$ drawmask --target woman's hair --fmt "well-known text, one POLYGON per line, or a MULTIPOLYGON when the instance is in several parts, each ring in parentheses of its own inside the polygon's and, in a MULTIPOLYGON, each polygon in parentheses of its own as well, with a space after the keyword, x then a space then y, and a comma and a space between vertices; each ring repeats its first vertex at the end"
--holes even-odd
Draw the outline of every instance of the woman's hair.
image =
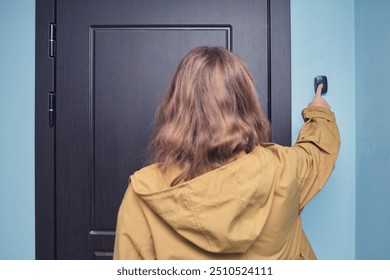
POLYGON ((258 143, 269 141, 270 127, 267 118, 263 115, 251 74, 246 66, 238 56, 227 50, 219 47, 198 47, 189 52, 180 63, 164 97, 161 102, 156 114, 154 134, 150 146, 152 161, 159 164, 163 172, 174 166, 180 166, 181 174, 171 183, 174 185, 181 181, 188 180, 225 164, 236 155, 242 151, 249 153, 258 143))

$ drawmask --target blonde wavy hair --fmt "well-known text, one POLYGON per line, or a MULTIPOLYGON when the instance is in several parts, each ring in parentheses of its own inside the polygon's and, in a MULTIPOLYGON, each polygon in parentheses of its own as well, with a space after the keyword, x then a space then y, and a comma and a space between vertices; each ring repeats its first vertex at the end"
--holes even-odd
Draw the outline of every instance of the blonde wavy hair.
POLYGON ((227 163, 242 151, 248 153, 253 150, 256 145, 269 140, 270 130, 269 122, 263 113, 257 95, 252 76, 244 63, 238 56, 223 48, 203 46, 193 49, 182 59, 165 95, 162 100, 156 114, 154 134, 150 146, 152 162, 158 163, 164 172, 173 166, 179 166, 181 171, 178 177, 173 181, 172 185, 191 179, 227 163))

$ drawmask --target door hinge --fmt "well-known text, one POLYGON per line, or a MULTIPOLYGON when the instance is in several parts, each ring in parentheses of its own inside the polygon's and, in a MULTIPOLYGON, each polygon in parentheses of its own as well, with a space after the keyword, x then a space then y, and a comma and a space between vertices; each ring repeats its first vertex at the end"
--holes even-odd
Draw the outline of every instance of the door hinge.
POLYGON ((50 92, 49 95, 49 127, 55 127, 56 109, 56 97, 54 92, 50 92))
POLYGON ((49 51, 49 56, 50 58, 54 58, 56 55, 56 25, 57 24, 51 23, 49 25, 49 47, 48 45, 49 51))

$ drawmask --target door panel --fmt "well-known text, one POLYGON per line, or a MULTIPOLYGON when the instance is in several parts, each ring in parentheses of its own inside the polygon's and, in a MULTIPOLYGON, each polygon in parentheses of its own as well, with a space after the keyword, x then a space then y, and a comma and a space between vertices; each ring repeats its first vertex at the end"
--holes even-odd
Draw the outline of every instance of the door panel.
POLYGON ((147 163, 147 148, 145 144, 149 142, 152 129, 153 118, 159 102, 180 59, 191 49, 200 45, 219 45, 229 49, 230 35, 230 27, 184 27, 158 27, 91 27, 90 64, 91 83, 90 88, 90 125, 91 133, 90 138, 91 154, 94 158, 90 161, 91 179, 91 188, 93 192, 92 209, 93 220, 92 231, 113 231, 115 224, 112 214, 116 212, 119 206, 118 194, 122 194, 126 187, 129 174, 135 171, 147 163))
MULTIPOLYGON (((252 72, 266 115, 277 120, 278 128, 273 130, 273 138, 290 143, 283 135, 289 135, 284 129, 290 126, 289 119, 281 120, 271 100, 290 95, 289 89, 278 96, 271 90, 272 72, 270 13, 272 7, 269 0, 247 0, 243 1, 229 0, 155 0, 133 1, 123 0, 111 1, 105 0, 85 1, 58 1, 56 6, 57 46, 55 62, 56 117, 55 136, 55 250, 57 259, 106 259, 112 256, 117 211, 127 186, 129 175, 147 163, 147 145, 150 139, 155 111, 181 58, 191 49, 200 45, 221 46, 231 50, 243 58, 252 72)), ((284 1, 283 12, 289 11, 289 1, 284 1)), ((280 69, 280 63, 274 55, 275 69, 280 69)), ((280 71, 281 77, 287 73, 287 82, 291 73, 280 71)), ((289 33, 289 23, 282 29, 289 33)))

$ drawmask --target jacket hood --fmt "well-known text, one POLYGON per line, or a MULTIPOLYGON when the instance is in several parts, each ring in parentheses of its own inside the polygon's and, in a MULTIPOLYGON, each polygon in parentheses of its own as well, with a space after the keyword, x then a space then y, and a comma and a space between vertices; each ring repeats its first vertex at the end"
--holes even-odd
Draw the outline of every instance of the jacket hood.
POLYGON ((275 172, 272 162, 263 162, 270 157, 260 155, 269 151, 261 147, 257 147, 253 152, 244 155, 222 167, 213 170, 191 180, 170 187, 170 183, 180 171, 174 168, 166 174, 162 173, 156 164, 151 165, 142 169, 131 176, 131 183, 136 194, 166 223, 179 235, 201 248, 209 252, 220 253, 243 253, 247 251, 260 234, 268 217, 271 206, 274 191, 272 189, 275 172))

